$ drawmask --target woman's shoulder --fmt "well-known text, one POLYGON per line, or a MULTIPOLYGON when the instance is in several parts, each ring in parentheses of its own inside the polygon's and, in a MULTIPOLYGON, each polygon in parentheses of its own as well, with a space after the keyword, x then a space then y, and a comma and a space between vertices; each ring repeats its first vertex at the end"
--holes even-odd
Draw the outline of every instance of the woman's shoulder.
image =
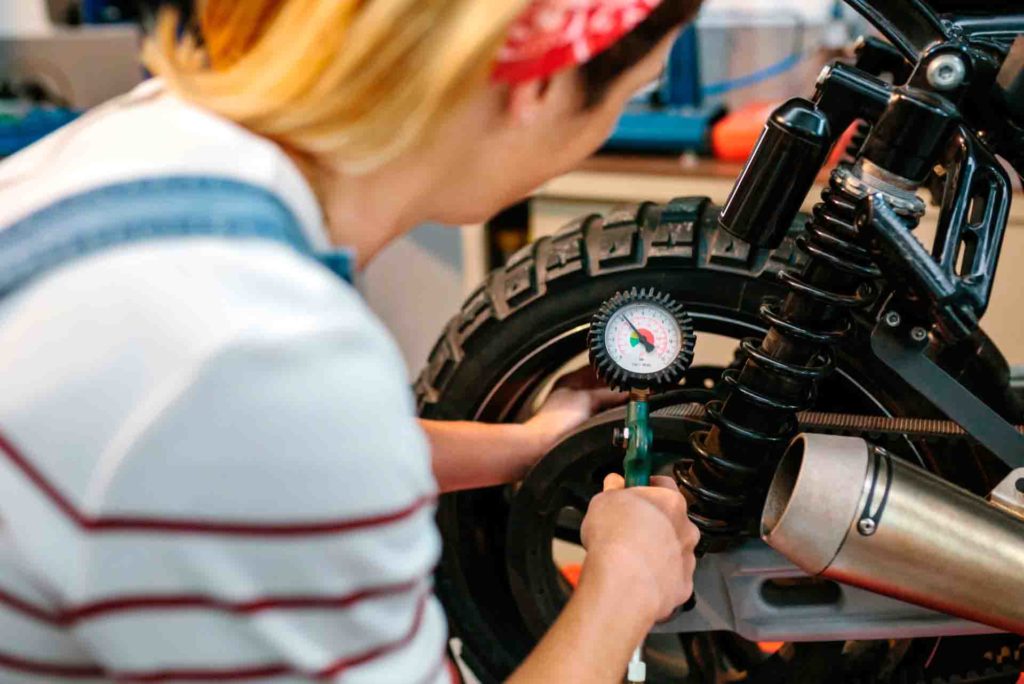
POLYGON ((192 176, 224 178, 251 184, 274 192, 295 214, 314 245, 323 241, 324 229, 316 199, 297 167, 279 146, 235 124, 167 93, 158 80, 145 82, 134 91, 101 106, 20 153, 0 163, 0 229, 58 201, 100 187, 151 177, 192 176))
MULTIPOLYGON (((352 287, 303 255, 273 241, 198 238, 128 245, 77 261, 0 303, 0 372, 8 389, 0 398, 0 418, 10 436, 39 458, 39 467, 57 477, 73 450, 82 465, 63 482, 65 490, 86 493, 103 455, 118 451, 117 485, 111 484, 104 500, 123 503, 122 497, 142 497, 144 492, 122 487, 121 477, 138 469, 148 478, 165 467, 222 485, 229 470, 245 461, 256 469, 265 484, 307 478, 325 482, 346 468, 371 481, 392 472, 414 473, 417 493, 432 489, 425 444, 412 419, 413 408, 401 355, 389 334, 352 287), (374 455, 362 462, 338 461, 338 451, 374 455), (61 425, 60 445, 51 444, 54 424, 61 425)), ((149 502, 164 513, 175 506, 175 499, 149 502)), ((316 504, 325 508, 331 493, 317 489, 316 504)), ((354 508, 370 507, 378 498, 352 499, 354 508)), ((223 502, 210 483, 209 504, 223 502)), ((400 499, 401 483, 386 481, 400 499)))

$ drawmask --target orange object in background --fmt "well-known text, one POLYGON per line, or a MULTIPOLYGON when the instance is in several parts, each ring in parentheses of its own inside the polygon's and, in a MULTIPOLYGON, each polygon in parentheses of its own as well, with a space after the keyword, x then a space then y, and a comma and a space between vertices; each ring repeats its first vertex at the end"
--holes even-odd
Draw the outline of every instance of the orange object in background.
POLYGON ((711 151, 715 158, 725 161, 741 163, 747 160, 754 148, 764 128, 765 123, 770 115, 778 106, 779 102, 749 104, 727 114, 711 128, 711 151))
POLYGON ((563 576, 573 588, 576 588, 578 584, 582 568, 581 564, 568 564, 561 567, 560 570, 563 576))
MULTIPOLYGON (((774 102, 752 104, 729 113, 713 126, 711 133, 711 149, 714 157, 723 161, 741 163, 746 162, 759 140, 767 120, 780 103, 774 102)), ((842 135, 832 151, 829 161, 829 167, 834 166, 842 155, 855 133, 856 123, 842 135)))

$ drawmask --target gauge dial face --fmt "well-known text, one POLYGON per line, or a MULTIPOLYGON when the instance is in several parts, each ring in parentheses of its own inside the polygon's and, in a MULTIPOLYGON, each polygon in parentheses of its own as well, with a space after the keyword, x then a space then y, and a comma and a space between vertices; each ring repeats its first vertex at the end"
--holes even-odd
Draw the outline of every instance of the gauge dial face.
POLYGON ((672 314, 659 306, 644 301, 629 304, 614 312, 609 319, 605 329, 604 344, 610 359, 621 368, 632 373, 647 374, 660 372, 671 366, 681 352, 683 344, 681 329, 672 314))

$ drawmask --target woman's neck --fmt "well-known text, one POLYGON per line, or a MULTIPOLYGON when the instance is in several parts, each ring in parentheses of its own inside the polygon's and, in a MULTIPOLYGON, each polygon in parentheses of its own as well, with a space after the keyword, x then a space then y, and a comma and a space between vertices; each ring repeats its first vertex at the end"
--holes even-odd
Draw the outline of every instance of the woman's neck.
POLYGON ((421 166, 414 164, 388 164, 370 172, 359 174, 344 173, 338 166, 292 155, 294 160, 310 184, 320 204, 329 238, 332 244, 354 249, 357 257, 357 267, 361 269, 389 243, 430 218, 426 200, 430 197, 429 179, 416 171, 421 166))

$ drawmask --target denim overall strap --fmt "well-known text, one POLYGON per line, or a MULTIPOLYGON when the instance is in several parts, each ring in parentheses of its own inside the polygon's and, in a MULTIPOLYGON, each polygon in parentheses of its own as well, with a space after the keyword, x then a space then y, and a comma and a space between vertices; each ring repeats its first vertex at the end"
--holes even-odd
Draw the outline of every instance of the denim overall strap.
POLYGON ((0 231, 0 298, 48 271, 77 258, 119 245, 168 238, 207 236, 263 238, 286 243, 301 253, 322 263, 341 278, 351 282, 352 257, 349 252, 316 253, 304 234, 294 213, 273 193, 261 187, 226 178, 181 176, 137 180, 105 186, 68 197, 38 211, 0 231))

